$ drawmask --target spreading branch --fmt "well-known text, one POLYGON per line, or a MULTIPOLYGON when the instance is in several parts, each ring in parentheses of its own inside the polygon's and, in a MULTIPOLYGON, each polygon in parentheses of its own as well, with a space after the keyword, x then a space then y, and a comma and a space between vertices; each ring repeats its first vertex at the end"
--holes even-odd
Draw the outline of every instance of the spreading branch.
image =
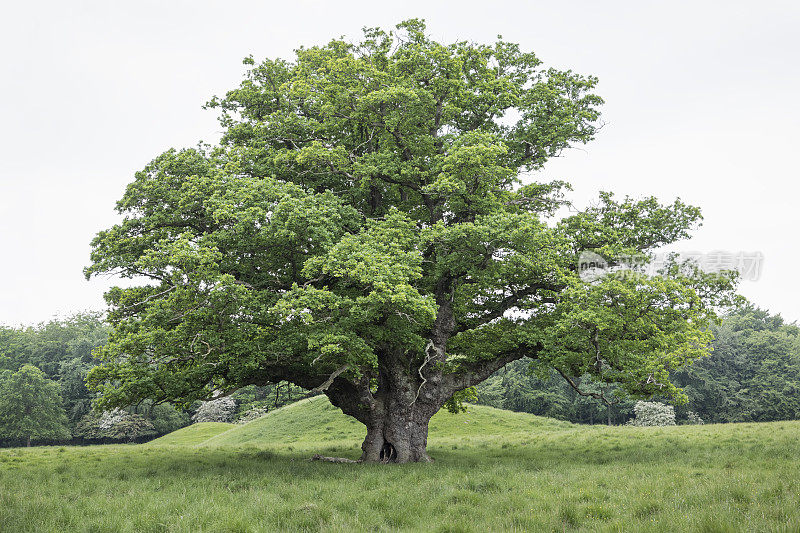
POLYGON ((601 401, 606 405, 610 407, 620 402, 620 400, 610 401, 602 392, 598 393, 589 391, 582 390, 577 383, 562 370, 559 368, 555 369, 579 395, 587 397, 592 397, 601 401))

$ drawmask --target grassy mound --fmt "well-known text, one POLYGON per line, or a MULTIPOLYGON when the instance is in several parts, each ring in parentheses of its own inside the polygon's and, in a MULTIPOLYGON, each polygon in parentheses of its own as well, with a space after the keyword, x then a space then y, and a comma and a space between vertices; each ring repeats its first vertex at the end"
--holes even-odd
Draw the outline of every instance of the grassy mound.
POLYGON ((146 444, 159 446, 168 445, 194 445, 199 444, 213 437, 229 430, 238 427, 234 424, 211 422, 197 423, 183 428, 153 440, 146 444))
MULTIPOLYGON (((271 412, 260 418, 208 439, 203 445, 223 446, 266 445, 319 446, 323 444, 350 442, 360 442, 365 437, 365 429, 363 425, 331 405, 326 396, 316 396, 271 412)), ((543 429, 549 430, 571 428, 572 424, 541 417, 482 406, 468 405, 468 412, 455 415, 445 411, 438 412, 431 420, 429 442, 458 439, 527 433, 543 429)))

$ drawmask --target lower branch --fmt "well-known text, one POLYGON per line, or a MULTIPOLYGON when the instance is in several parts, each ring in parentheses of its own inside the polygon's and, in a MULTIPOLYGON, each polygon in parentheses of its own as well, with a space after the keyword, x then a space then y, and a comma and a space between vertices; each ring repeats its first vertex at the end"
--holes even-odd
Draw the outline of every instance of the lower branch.
POLYGON ((579 385, 575 383, 575 381, 559 368, 555 369, 579 395, 587 397, 592 397, 601 401, 606 405, 610 407, 620 402, 620 400, 613 401, 608 400, 602 392, 598 393, 587 391, 580 389, 579 385))
POLYGON ((475 385, 485 380, 495 372, 511 362, 525 357, 529 357, 535 359, 542 346, 537 345, 535 346, 522 346, 511 352, 499 356, 494 359, 467 363, 459 370, 451 374, 447 374, 445 382, 443 384, 451 394, 455 392, 475 385))
POLYGON ((320 385, 316 387, 309 392, 307 396, 313 395, 317 393, 326 391, 337 377, 349 368, 349 365, 343 365, 331 374, 327 380, 320 385))

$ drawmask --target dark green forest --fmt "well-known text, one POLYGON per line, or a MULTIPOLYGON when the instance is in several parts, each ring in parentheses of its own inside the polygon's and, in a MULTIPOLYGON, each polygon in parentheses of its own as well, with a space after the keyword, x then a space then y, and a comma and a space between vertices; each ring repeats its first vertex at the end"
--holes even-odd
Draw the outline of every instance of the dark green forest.
MULTIPOLYGON (((779 317, 749 304, 727 315, 720 324, 713 327, 714 338, 711 355, 673 373, 672 381, 685 390, 688 402, 674 405, 678 420, 686 422, 689 412, 695 413, 706 423, 775 421, 800 418, 800 329, 795 323, 789 324, 779 317)), ((591 397, 580 396, 555 371, 541 376, 534 362, 521 360, 510 364, 477 387, 478 403, 581 423, 623 423, 632 417, 634 398, 621 398, 611 408, 591 397)), ((613 397, 615 387, 611 386, 604 390, 605 395, 613 397)), ((587 384, 589 389, 602 390, 597 384, 587 384)))
MULTIPOLYGON (((686 423, 691 412, 707 423, 746 422, 800 419, 800 328, 794 323, 788 324, 780 317, 749 305, 730 313, 714 329, 713 354, 673 373, 673 381, 685 390, 688 402, 674 405, 679 423, 686 423)), ((91 412, 93 396, 84 384, 85 373, 96 364, 91 351, 106 342, 109 328, 98 314, 82 313, 30 327, 0 327, 0 388, 11 389, 13 375, 26 365, 38 368, 46 381, 57 386, 66 421, 65 426, 74 443, 144 441, 190 424, 197 403, 184 411, 168 404, 153 405, 150 401, 126 408, 126 422, 114 433, 99 431, 100 414, 91 412)), ((609 407, 593 397, 581 396, 555 372, 538 369, 534 361, 518 360, 506 366, 476 388, 477 403, 584 424, 623 424, 632 417, 635 398, 615 396, 615 386, 602 386, 585 378, 582 388, 602 392, 617 402, 609 407)), ((262 387, 249 386, 232 395, 237 402, 233 420, 265 412, 304 397, 305 391, 286 382, 262 387)), ((20 444, 5 425, 0 405, 0 443, 7 445, 20 444)), ((42 443, 65 440, 41 438, 42 443)))

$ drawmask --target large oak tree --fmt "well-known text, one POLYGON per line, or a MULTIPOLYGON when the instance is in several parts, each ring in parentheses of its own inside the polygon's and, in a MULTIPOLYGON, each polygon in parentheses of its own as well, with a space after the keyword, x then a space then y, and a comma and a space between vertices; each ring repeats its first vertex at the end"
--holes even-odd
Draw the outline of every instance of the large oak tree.
POLYGON ((588 374, 600 382, 619 383, 632 394, 681 394, 668 380, 668 371, 706 353, 716 297, 731 288, 731 279, 674 266, 655 276, 607 276, 584 282, 577 269, 579 255, 588 249, 609 259, 625 254, 645 254, 684 237, 700 221, 700 211, 679 201, 663 206, 653 198, 618 200, 606 193, 589 210, 564 212, 566 183, 535 180, 548 159, 595 136, 601 99, 593 93, 597 79, 541 66, 539 58, 500 38, 494 45, 434 42, 419 20, 410 20, 390 32, 369 28, 359 44, 336 39, 326 45, 298 49, 293 61, 246 59, 249 70, 240 86, 207 105, 220 111, 224 135, 220 146, 165 152, 137 174, 117 207, 125 221, 96 236, 88 276, 108 273, 150 281, 137 287, 112 289, 107 295, 114 332, 89 380, 106 406, 126 405, 144 398, 187 402, 226 393, 246 385, 283 381, 324 392, 334 404, 366 425, 363 461, 426 461, 428 421, 455 393, 478 383, 506 364, 525 356, 556 369, 577 386, 576 377, 588 374))

